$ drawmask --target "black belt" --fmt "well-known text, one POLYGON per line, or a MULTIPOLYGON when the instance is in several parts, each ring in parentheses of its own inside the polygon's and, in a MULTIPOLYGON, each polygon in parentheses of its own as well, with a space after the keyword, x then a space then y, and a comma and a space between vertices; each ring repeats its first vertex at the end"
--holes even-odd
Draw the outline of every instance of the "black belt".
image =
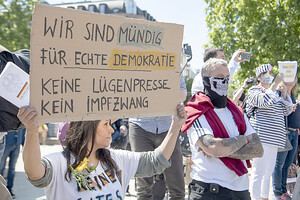
POLYGON ((199 181, 193 179, 191 183, 189 185, 189 191, 193 190, 194 191, 201 194, 209 192, 212 193, 219 193, 219 190, 224 190, 229 192, 232 191, 219 185, 214 183, 207 183, 199 181))

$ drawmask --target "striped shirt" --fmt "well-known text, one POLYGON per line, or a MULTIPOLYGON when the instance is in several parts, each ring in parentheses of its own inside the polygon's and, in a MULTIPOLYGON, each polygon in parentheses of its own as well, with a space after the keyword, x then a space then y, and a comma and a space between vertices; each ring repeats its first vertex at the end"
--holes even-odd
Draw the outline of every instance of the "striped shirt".
POLYGON ((288 115, 292 112, 293 106, 290 98, 287 94, 287 100, 280 96, 270 89, 267 89, 260 86, 254 86, 249 89, 247 98, 246 103, 246 111, 249 117, 250 115, 250 122, 253 127, 256 131, 260 137, 262 143, 284 148, 286 140, 286 131, 284 117, 288 115))

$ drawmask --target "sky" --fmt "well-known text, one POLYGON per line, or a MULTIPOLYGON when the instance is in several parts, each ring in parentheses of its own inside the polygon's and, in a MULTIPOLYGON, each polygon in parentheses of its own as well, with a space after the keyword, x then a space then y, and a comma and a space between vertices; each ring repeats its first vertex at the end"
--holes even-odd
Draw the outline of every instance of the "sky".
MULTIPOLYGON (((206 3, 202 0, 135 0, 136 4, 140 9, 145 10, 149 13, 159 22, 163 22, 180 24, 184 25, 184 31, 183 44, 188 43, 191 45, 193 57, 190 63, 193 70, 200 68, 203 63, 204 44, 208 44, 208 31, 205 19, 206 17, 205 13, 206 3)), ((50 4, 54 4, 76 2, 81 2, 85 0, 46 0, 50 4)))

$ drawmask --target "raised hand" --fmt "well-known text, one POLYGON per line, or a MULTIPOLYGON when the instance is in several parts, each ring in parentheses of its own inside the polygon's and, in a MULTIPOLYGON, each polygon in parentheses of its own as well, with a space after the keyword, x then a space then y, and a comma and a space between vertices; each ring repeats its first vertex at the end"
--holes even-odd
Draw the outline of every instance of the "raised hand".
POLYGON ((174 123, 179 125, 182 126, 185 122, 187 118, 187 112, 186 114, 185 109, 183 103, 179 103, 177 106, 177 115, 172 117, 174 123))
POLYGON ((27 132, 37 132, 38 130, 38 120, 37 122, 38 117, 37 113, 35 109, 36 108, 30 107, 32 106, 28 106, 19 109, 18 115, 17 115, 21 122, 26 126, 27 132))
POLYGON ((243 62, 247 60, 242 59, 244 60, 239 59, 240 54, 244 53, 245 51, 245 49, 241 49, 237 50, 233 55, 233 58, 235 62, 243 62))

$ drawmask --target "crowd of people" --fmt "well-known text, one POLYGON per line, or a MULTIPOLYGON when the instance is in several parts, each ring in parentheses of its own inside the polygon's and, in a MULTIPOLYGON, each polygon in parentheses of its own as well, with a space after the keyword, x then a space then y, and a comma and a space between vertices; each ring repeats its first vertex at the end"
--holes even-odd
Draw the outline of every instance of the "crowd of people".
POLYGON ((187 95, 187 91, 183 76, 180 80, 180 99, 178 99, 177 114, 173 116, 120 119, 114 122, 109 119, 105 120, 66 122, 59 124, 58 138, 64 150, 41 157, 40 144, 45 144, 48 129, 46 125, 38 125, 36 108, 28 107, 20 108, 17 116, 27 129, 17 131, 0 134, 0 172, 3 176, 7 157, 10 157, 6 189, 14 196, 12 191, 14 176, 14 169, 21 145, 25 172, 31 184, 37 187, 45 188, 46 199, 124 199, 131 178, 135 178, 136 182, 137 199, 164 199, 167 193, 168 199, 184 199, 187 191, 190 199, 216 199, 265 200, 269 199, 271 176, 274 199, 293 199, 300 199, 300 180, 297 181, 294 192, 287 187, 288 171, 293 161, 298 167, 298 139, 300 124, 300 106, 297 98, 298 80, 296 76, 293 82, 284 82, 284 74, 278 73, 274 79, 272 75, 273 65, 267 64, 256 66, 255 77, 245 79, 241 87, 233 95, 232 100, 228 96, 228 88, 234 73, 243 61, 239 57, 246 50, 240 49, 234 53, 228 64, 224 51, 220 48, 209 48, 205 51, 203 69, 194 79, 191 91, 194 95, 183 105, 187 95), (178 137, 180 131, 187 136, 190 154, 185 158, 191 167, 190 173, 185 173, 183 167, 183 155, 178 137), (184 190, 188 184, 188 191, 184 190))

